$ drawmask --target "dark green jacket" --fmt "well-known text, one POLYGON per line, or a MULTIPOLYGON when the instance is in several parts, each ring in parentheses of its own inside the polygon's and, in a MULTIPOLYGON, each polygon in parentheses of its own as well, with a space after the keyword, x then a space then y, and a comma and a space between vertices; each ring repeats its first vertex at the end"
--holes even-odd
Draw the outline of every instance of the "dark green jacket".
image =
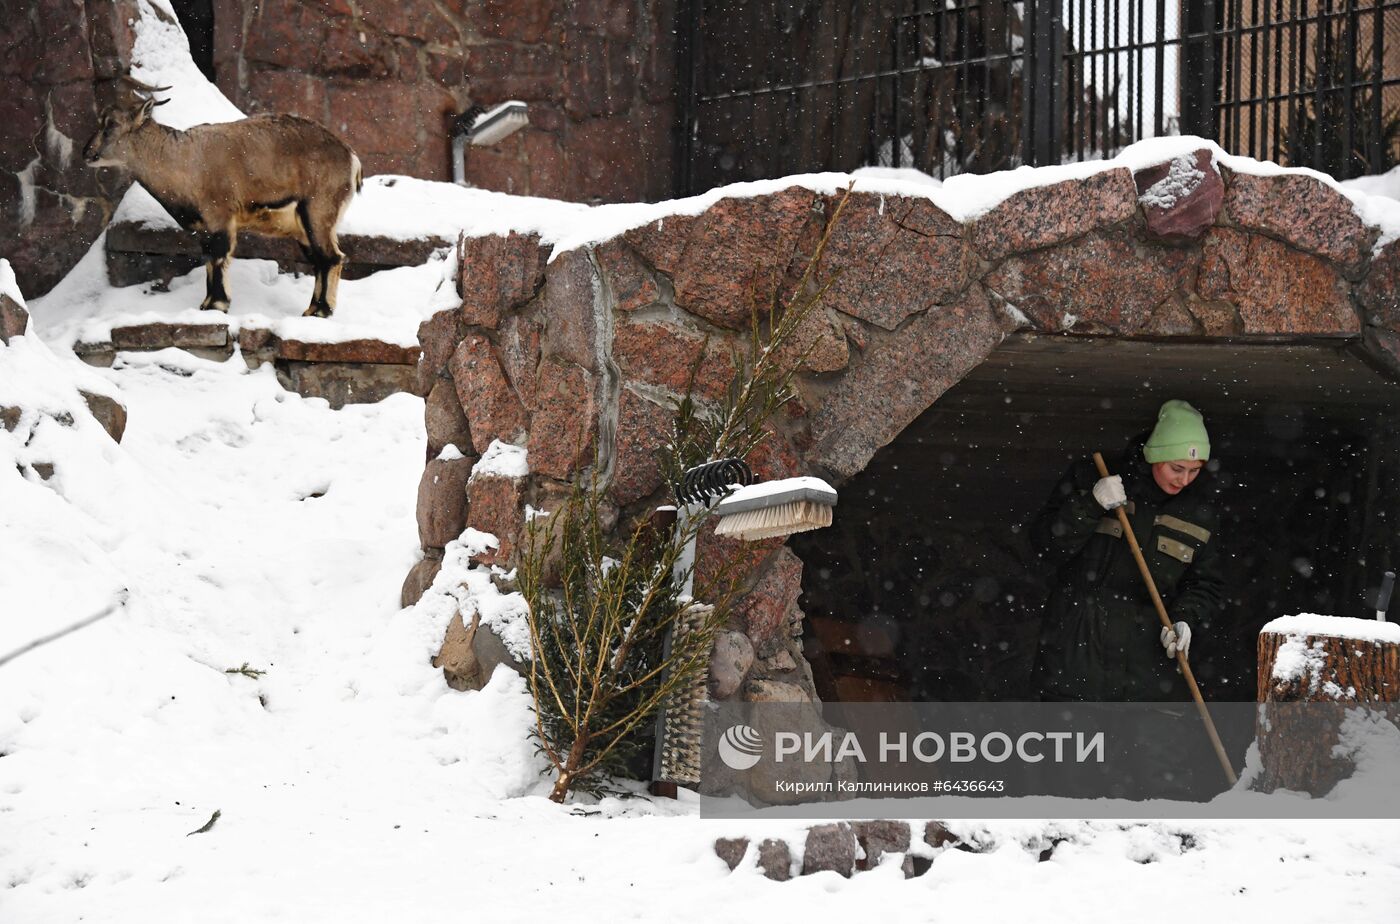
MULTIPOLYGON (((1043 698, 1050 700, 1097 701, 1178 701, 1190 696, 1185 684, 1160 643, 1161 624, 1115 513, 1102 510, 1090 490, 1099 477, 1091 459, 1074 465, 1059 483, 1030 529, 1030 541, 1053 574, 1035 671, 1043 698)), ((1190 624, 1193 652, 1210 643, 1210 629, 1223 605, 1225 584, 1218 531, 1219 503, 1210 472, 1203 470, 1193 483, 1173 497, 1159 489, 1141 452, 1145 435, 1134 441, 1120 458, 1107 460, 1111 474, 1121 474, 1129 501, 1129 520, 1171 619, 1190 624)))

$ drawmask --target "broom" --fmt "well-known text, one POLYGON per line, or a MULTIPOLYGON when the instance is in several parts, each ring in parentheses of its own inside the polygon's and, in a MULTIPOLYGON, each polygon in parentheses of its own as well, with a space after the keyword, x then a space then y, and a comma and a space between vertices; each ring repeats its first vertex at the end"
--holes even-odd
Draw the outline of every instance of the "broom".
POLYGON ((739 488, 721 501, 715 509, 718 519, 714 534, 750 541, 772 538, 830 526, 838 496, 836 491, 821 479, 807 476, 762 483, 739 488))

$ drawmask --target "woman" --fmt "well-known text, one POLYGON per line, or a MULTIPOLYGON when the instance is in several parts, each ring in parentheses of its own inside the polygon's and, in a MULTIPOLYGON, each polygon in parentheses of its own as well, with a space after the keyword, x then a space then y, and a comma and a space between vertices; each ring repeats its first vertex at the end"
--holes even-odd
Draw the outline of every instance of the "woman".
POLYGON ((1055 574, 1042 628, 1036 672, 1043 699, 1055 701, 1171 701, 1187 695, 1174 667, 1177 649, 1188 652, 1214 620, 1224 598, 1217 498, 1206 464, 1210 457, 1210 443, 1201 415, 1185 401, 1171 400, 1162 405, 1155 429, 1133 441, 1103 479, 1088 459, 1070 468, 1031 527, 1030 541, 1055 574), (1175 628, 1162 627, 1115 511, 1123 506, 1175 628))

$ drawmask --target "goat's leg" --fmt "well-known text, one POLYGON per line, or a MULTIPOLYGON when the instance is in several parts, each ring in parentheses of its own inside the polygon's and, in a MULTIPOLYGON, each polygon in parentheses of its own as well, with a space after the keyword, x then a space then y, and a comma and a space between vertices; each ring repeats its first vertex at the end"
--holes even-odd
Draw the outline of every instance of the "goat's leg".
POLYGON ((307 237, 307 250, 315 275, 315 284, 311 303, 304 314, 308 316, 329 317, 334 312, 338 287, 345 255, 339 249, 335 231, 335 224, 339 217, 340 209, 330 209, 316 202, 304 200, 297 205, 297 214, 307 237))
POLYGON ((230 300, 226 285, 226 272, 232 257, 236 241, 236 230, 228 228, 202 234, 200 240, 201 248, 206 264, 206 295, 200 306, 201 310, 213 310, 228 313, 230 300))

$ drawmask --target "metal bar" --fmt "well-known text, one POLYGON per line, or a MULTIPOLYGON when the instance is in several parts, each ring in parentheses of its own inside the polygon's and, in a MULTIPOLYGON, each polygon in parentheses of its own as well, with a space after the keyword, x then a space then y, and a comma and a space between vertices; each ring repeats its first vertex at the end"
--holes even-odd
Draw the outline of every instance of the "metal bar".
POLYGON ((1078 30, 1076 48, 1078 59, 1078 65, 1075 71, 1077 78, 1077 87, 1072 104, 1078 112, 1078 117, 1071 116, 1074 129, 1074 156, 1076 161, 1084 161, 1087 138, 1086 129, 1088 123, 1084 111, 1089 105, 1096 90, 1087 83, 1087 68, 1088 46, 1086 42, 1086 29, 1085 0, 1081 0, 1078 10, 1078 30))
POLYGON ((1136 11, 1136 30, 1133 36, 1137 45, 1135 60, 1136 64, 1135 84, 1136 90, 1134 97, 1136 107, 1133 136, 1131 140, 1135 142, 1142 139, 1145 135, 1143 122, 1145 90, 1144 55, 1146 46, 1144 40, 1145 19, 1144 10, 1137 3, 1133 7, 1136 11))
MULTIPOLYGON (((1118 105, 1120 97, 1119 63, 1118 52, 1114 51, 1105 58, 1106 69, 1111 66, 1112 76, 1105 101, 1111 101, 1111 105, 1104 112, 1105 134, 1099 149, 1099 156, 1107 156, 1107 151, 1116 143, 1119 132, 1119 117, 1118 105)), ((1108 3, 1105 8, 1105 35, 1108 46, 1116 46, 1118 41, 1118 21, 1114 14, 1117 10, 1117 3, 1108 3)))
POLYGON ((955 26, 958 35, 956 48, 961 59, 960 70, 956 72, 958 107, 951 121, 956 125, 954 140, 954 151, 955 163, 960 173, 966 169, 967 147, 965 138, 967 125, 970 75, 970 66, 966 60, 969 56, 970 35, 969 17, 965 6, 954 8, 955 26))
MULTIPOLYGON (((1267 27, 1270 22, 1270 0, 1262 0, 1262 18, 1266 27, 1262 32, 1262 52, 1258 57, 1260 65, 1254 69, 1260 73, 1257 87, 1252 82, 1251 95, 1268 95, 1270 58, 1271 32, 1267 27)), ((1267 102, 1259 107, 1259 125, 1257 139, 1258 143, 1255 156, 1260 159, 1274 159, 1267 143, 1270 123, 1267 102)))
POLYGON ((1203 101, 1203 113, 1202 124, 1206 126, 1213 137, 1220 139, 1221 135, 1216 120, 1216 103, 1219 97, 1219 89, 1216 70, 1216 54, 1215 47, 1219 34, 1219 30, 1216 24, 1216 0, 1205 0, 1206 31, 1209 37, 1205 43, 1204 66, 1204 85, 1207 95, 1203 101))
POLYGON ((1372 55, 1372 67, 1373 71, 1371 116, 1372 124, 1370 160, 1370 173, 1377 174, 1385 171, 1387 152, 1382 149, 1382 87, 1384 52, 1383 42, 1384 20, 1381 4, 1377 3, 1373 18, 1372 55))
POLYGON ((1345 57, 1344 98, 1344 158, 1338 179, 1350 179, 1354 173, 1353 165, 1356 148, 1354 103, 1355 104, 1356 29, 1356 14, 1354 0, 1345 0, 1344 15, 1345 19, 1344 28, 1343 53, 1345 57))
POLYGON ((900 78, 903 58, 900 37, 902 26, 901 19, 896 19, 892 25, 891 38, 894 71, 891 76, 892 88, 892 127, 891 150, 891 166, 897 168, 901 166, 902 141, 901 132, 902 82, 900 78))
MULTIPOLYGON (((1094 98, 1086 102, 1089 116, 1088 125, 1088 134, 1091 144, 1096 144, 1099 129, 1098 124, 1098 55, 1089 53, 1086 45, 1085 54, 1089 55, 1089 84, 1094 90, 1094 98)), ((1089 7, 1090 11, 1090 43, 1097 42, 1097 14, 1098 6, 1097 2, 1091 2, 1089 7)))
POLYGON ((1038 67, 1035 38, 1037 27, 1036 6, 1034 2, 1029 2, 1024 5, 1025 15, 1023 26, 1021 92, 1022 96, 1021 117, 1021 156, 1023 164, 1031 165, 1035 164, 1034 133, 1034 77, 1038 67))
POLYGON ((1157 0, 1156 7, 1155 73, 1154 88, 1156 102, 1153 129, 1154 137, 1161 137, 1165 132, 1165 122, 1163 114, 1165 103, 1165 37, 1166 33, 1165 6, 1166 0, 1157 0))
POLYGON ((1326 63, 1325 25, 1321 25, 1314 41, 1313 108, 1313 137, 1312 166, 1316 168, 1322 162, 1323 74, 1326 63))

